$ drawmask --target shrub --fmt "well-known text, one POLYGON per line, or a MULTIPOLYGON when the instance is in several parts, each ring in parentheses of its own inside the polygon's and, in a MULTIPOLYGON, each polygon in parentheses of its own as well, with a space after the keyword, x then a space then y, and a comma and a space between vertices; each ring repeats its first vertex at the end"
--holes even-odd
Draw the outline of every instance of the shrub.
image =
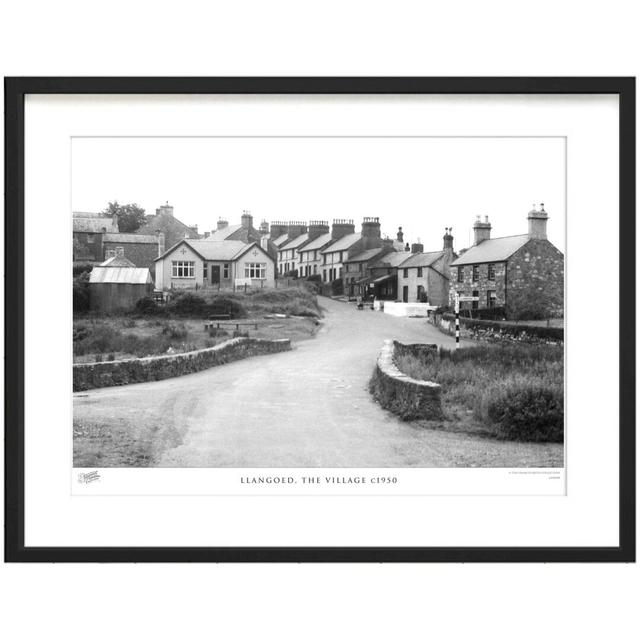
POLYGON ((179 315, 198 316, 202 316, 207 306, 205 299, 201 296, 188 292, 182 293, 183 292, 175 295, 169 305, 171 311, 179 315))
POLYGON ((562 396, 556 390, 541 386, 531 385, 522 385, 498 393, 490 399, 487 405, 487 413, 489 418, 499 426, 499 433, 503 438, 513 440, 543 442, 563 442, 564 417, 562 396))
POLYGON ((506 312, 504 307, 494 307, 490 308, 487 308, 472 310, 472 317, 474 318, 488 320, 504 320, 506 317, 506 312))
POLYGON ((90 306, 89 281, 89 271, 84 271, 77 277, 73 279, 73 312, 85 312, 89 310, 90 306))
POLYGON ((162 328, 161 334, 168 336, 173 339, 184 339, 187 335, 188 332, 187 329, 183 323, 178 324, 172 323, 166 323, 162 328))
POLYGON ((145 297, 140 299, 136 302, 135 307, 134 313, 145 316, 162 315, 166 313, 164 308, 158 305, 152 297, 145 297))

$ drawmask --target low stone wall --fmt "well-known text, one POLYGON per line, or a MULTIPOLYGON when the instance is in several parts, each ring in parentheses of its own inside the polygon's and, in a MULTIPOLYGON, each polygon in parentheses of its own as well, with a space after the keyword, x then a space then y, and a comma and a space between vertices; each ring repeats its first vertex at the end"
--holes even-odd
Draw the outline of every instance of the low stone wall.
POLYGON ((406 345, 390 340, 386 340, 378 357, 375 369, 369 384, 369 390, 382 407, 396 414, 404 420, 424 419, 429 420, 441 420, 443 416, 441 398, 441 388, 439 384, 428 381, 414 379, 401 372, 394 363, 394 356, 407 353, 416 353, 416 350, 425 350, 432 349, 436 345, 406 345))
POLYGON ((234 338, 210 348, 170 355, 94 363, 74 364, 73 369, 73 391, 80 391, 96 388, 159 380, 189 374, 230 362, 254 356, 291 350, 290 339, 268 340, 252 338, 234 338))
MULTIPOLYGON (((524 342, 534 344, 564 344, 564 328, 550 327, 510 323, 500 323, 489 320, 472 319, 460 317, 460 337, 465 338, 490 342, 510 342, 519 343, 524 342)), ((450 314, 432 314, 428 320, 443 332, 449 335, 455 335, 455 317, 450 314)))

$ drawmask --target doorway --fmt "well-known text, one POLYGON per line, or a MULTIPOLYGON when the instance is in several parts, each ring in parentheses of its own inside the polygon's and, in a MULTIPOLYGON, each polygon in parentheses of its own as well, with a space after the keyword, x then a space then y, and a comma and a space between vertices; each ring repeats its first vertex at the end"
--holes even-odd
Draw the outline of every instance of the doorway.
POLYGON ((219 284, 220 282, 220 266, 218 265, 212 265, 211 268, 211 283, 214 284, 219 284))
POLYGON ((403 285, 403 301, 404 303, 408 303, 409 291, 409 287, 405 285, 404 287, 403 285))

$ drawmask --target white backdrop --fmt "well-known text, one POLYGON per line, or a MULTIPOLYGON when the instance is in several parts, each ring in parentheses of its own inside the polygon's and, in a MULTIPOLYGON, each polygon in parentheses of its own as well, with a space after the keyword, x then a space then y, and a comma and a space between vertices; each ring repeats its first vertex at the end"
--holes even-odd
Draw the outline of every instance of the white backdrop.
MULTIPOLYGON (((2 10, 1 64, 4 75, 279 75, 635 75, 640 70, 633 5, 623 0, 590 3, 541 0, 534 8, 505 1, 463 1, 453 4, 413 2, 326 2, 315 9, 296 2, 178 3, 113 2, 98 8, 75 2, 23 2, 2 10)), ((3 622, 13 637, 111 638, 115 637, 265 637, 479 637, 506 638, 625 637, 637 626, 638 566, 295 566, 58 566, 3 566, 0 570, 3 622)), ((607 336, 597 336, 606 345, 607 336)))

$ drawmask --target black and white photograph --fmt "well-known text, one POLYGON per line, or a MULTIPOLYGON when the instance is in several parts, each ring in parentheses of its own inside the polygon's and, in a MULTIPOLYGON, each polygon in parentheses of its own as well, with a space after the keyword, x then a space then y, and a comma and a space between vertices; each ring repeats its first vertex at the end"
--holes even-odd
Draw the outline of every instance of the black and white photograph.
POLYGON ((71 207, 67 219, 72 232, 73 328, 73 468, 80 474, 99 468, 553 468, 564 468, 565 394, 566 137, 551 136, 308 136, 74 137, 71 141, 71 207))

